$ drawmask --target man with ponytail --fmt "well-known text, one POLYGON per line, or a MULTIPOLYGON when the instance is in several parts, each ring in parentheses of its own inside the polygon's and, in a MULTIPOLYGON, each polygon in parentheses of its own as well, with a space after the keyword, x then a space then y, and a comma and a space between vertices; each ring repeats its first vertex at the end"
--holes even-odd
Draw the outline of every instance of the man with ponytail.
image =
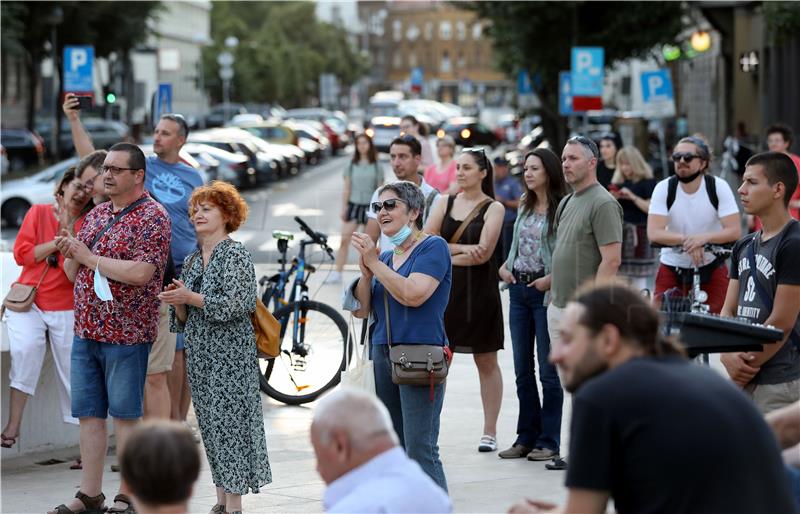
MULTIPOLYGON (((658 314, 641 294, 622 284, 603 283, 580 289, 566 307, 560 326, 560 342, 551 349, 550 360, 559 367, 565 388, 574 394, 570 438, 570 465, 566 473, 567 501, 560 513, 606 513, 608 499, 613 498, 615 510, 621 514, 632 512, 796 512, 788 480, 785 475, 776 439, 752 403, 718 373, 687 361, 679 344, 661 336, 658 314)), ((544 512, 558 506, 528 499, 512 507, 511 513, 544 512)))

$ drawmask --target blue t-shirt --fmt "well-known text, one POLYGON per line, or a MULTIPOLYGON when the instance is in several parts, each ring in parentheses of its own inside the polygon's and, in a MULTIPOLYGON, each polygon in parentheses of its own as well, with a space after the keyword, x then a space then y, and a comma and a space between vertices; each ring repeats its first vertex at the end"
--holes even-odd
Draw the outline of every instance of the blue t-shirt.
MULTIPOLYGON (((444 315, 449 299, 452 273, 451 260, 448 244, 440 236, 429 236, 419 244, 405 262, 395 271, 406 278, 412 273, 423 273, 432 277, 439 281, 439 285, 431 296, 420 307, 410 307, 402 305, 389 294, 388 299, 393 344, 422 344, 447 345, 447 339, 444 326, 444 315)), ((379 281, 373 281, 372 306, 376 322, 373 331, 372 344, 387 345, 387 337, 384 300, 385 288, 379 281)), ((380 260, 391 268, 393 250, 382 252, 380 260)))
POLYGON ((188 210, 188 202, 193 190, 203 184, 202 178, 197 170, 182 162, 174 164, 169 164, 155 156, 148 156, 147 161, 147 166, 145 178, 145 187, 166 209, 172 223, 171 248, 173 261, 176 266, 181 266, 186 256, 196 250, 197 243, 195 230, 189 219, 188 210))
MULTIPOLYGON (((521 182, 519 178, 509 175, 504 178, 496 181, 495 182, 495 192, 496 196, 503 200, 519 200, 523 192, 521 182)), ((517 213, 517 209, 505 207, 504 218, 504 223, 512 222, 516 219, 517 213)))

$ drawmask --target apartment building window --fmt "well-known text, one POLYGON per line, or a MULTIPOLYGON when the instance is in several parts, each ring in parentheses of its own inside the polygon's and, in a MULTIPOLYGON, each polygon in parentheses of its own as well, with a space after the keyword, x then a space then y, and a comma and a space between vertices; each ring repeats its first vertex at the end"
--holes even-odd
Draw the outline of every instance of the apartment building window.
POLYGON ((412 23, 409 27, 406 32, 406 38, 410 41, 414 42, 413 41, 417 40, 420 34, 420 31, 416 24, 412 23))
POLYGON ((463 41, 466 39, 466 35, 467 31, 466 26, 464 22, 460 21, 456 23, 456 37, 459 41, 463 41))
POLYGON ((402 22, 399 20, 394 20, 393 23, 393 37, 394 41, 401 41, 402 37, 402 22))
POLYGON ((464 55, 463 52, 459 51, 457 59, 457 67, 462 69, 466 67, 466 60, 464 55))
POLYGON ((474 23, 472 27, 472 36, 473 40, 478 40, 481 38, 482 32, 482 27, 480 23, 474 23))
POLYGON ((401 69, 403 65, 403 60, 402 55, 399 51, 393 54, 393 67, 396 69, 401 69))
POLYGON ((424 30, 425 39, 428 41, 432 40, 433 36, 433 32, 434 26, 433 22, 429 21, 425 23, 424 30))
POLYGON ((441 62, 440 71, 444 73, 448 73, 451 72, 451 62, 449 53, 446 49, 443 53, 441 62))
POLYGON ((414 68, 418 66, 417 55, 413 52, 409 54, 408 63, 410 68, 414 68))
POLYGON ((448 21, 444 21, 440 23, 439 30, 439 35, 440 39, 445 40, 450 40, 452 37, 452 24, 448 21))

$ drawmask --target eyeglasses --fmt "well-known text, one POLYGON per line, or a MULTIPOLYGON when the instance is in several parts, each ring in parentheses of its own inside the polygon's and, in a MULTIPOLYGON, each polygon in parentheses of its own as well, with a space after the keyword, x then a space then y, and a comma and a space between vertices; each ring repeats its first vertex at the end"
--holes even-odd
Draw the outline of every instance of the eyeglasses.
POLYGON ((671 157, 673 162, 677 162, 682 161, 686 163, 690 163, 696 158, 700 158, 700 156, 696 154, 688 153, 673 153, 671 157))
POLYGON ((90 180, 87 181, 83 183, 83 186, 84 190, 89 191, 93 190, 95 181, 98 176, 102 175, 102 172, 96 175, 90 180))
POLYGON ((109 172, 113 175, 116 176, 120 175, 123 171, 137 171, 142 168, 122 168, 114 166, 102 165, 100 168, 101 174, 105 174, 105 173, 109 172))
POLYGON ((397 198, 393 199, 388 199, 382 202, 372 202, 371 207, 372 211, 377 214, 384 208, 389 213, 397 207, 397 202, 402 202, 407 204, 407 201, 397 198))
POLYGON ((595 159, 599 157, 599 151, 595 142, 589 138, 581 135, 577 135, 572 137, 567 140, 567 144, 579 144, 590 150, 595 159))

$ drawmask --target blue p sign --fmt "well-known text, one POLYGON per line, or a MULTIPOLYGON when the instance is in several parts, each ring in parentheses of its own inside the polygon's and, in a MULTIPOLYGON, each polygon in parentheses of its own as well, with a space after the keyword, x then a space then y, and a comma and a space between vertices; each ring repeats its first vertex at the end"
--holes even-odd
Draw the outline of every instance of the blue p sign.
POLYGON ((89 92, 93 91, 93 65, 94 51, 92 46, 65 46, 63 63, 64 69, 64 92, 89 92))
POLYGON ((661 69, 653 72, 643 72, 641 75, 641 81, 643 100, 644 103, 648 103, 672 100, 674 95, 669 70, 667 69, 661 69))
POLYGON ((572 92, 574 96, 586 96, 597 97, 602 96, 603 92, 604 64, 604 49, 601 47, 573 47, 571 57, 572 92))

